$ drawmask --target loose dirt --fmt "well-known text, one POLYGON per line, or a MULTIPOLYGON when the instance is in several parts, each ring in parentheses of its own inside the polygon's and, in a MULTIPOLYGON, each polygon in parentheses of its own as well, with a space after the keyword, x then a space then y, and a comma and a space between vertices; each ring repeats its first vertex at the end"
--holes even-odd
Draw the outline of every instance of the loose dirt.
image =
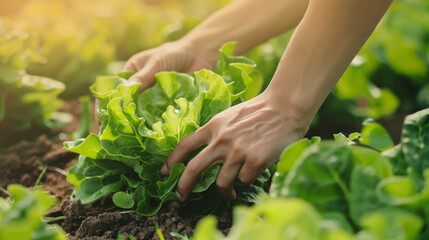
MULTIPOLYGON (((77 155, 64 149, 61 142, 49 139, 45 134, 32 141, 22 141, 0 152, 0 185, 1 189, 0 196, 6 198, 5 190, 9 184, 17 183, 32 188, 44 169, 47 168, 38 186, 45 189, 58 198, 59 203, 49 211, 46 218, 62 217, 66 218, 55 223, 63 227, 70 240, 89 239, 116 239, 119 233, 127 239, 130 234, 137 239, 159 239, 156 232, 155 223, 159 224, 160 229, 166 239, 179 239, 171 236, 169 232, 176 231, 183 235, 191 235, 200 217, 181 215, 177 202, 172 202, 160 210, 158 214, 148 217, 139 215, 134 212, 122 210, 114 206, 110 198, 106 198, 90 206, 84 206, 79 202, 73 202, 69 200, 73 190, 72 185, 67 182, 65 174, 70 166, 77 161, 77 155)), ((219 220, 219 227, 224 233, 228 232, 231 222, 231 213, 227 212, 220 215, 219 220)))

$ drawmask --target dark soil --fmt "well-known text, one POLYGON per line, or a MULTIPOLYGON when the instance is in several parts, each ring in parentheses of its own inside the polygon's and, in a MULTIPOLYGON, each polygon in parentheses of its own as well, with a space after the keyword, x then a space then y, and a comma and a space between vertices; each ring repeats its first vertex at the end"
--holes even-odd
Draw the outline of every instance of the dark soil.
MULTIPOLYGON (((39 186, 47 190, 56 196, 61 200, 70 196, 73 189, 71 185, 66 182, 65 170, 77 156, 73 153, 69 152, 62 148, 62 144, 53 142, 46 137, 46 135, 42 135, 37 140, 30 142, 24 140, 8 149, 0 154, 0 186, 5 188, 10 184, 17 183, 29 187, 33 187, 42 171, 47 165, 47 170, 40 182, 39 186)), ((1 197, 6 197, 3 191, 1 197)))
MULTIPOLYGON (((124 211, 114 206, 111 199, 107 198, 100 201, 91 206, 84 206, 79 202, 73 202, 69 200, 73 190, 72 185, 68 183, 65 176, 69 167, 77 161, 77 155, 64 149, 61 142, 44 134, 32 141, 22 141, 6 149, 0 150, 0 197, 6 198, 7 194, 5 190, 9 184, 20 184, 32 189, 46 165, 46 171, 43 175, 38 186, 45 189, 58 198, 59 203, 48 212, 47 218, 61 217, 65 215, 66 219, 54 222, 62 227, 71 240, 86 239, 116 239, 119 233, 126 237, 130 234, 137 239, 159 239, 156 232, 155 223, 159 224, 160 229, 164 235, 165 239, 178 239, 169 235, 171 231, 177 231, 181 234, 191 236, 199 217, 181 215, 177 203, 172 202, 160 210, 158 214, 148 217, 139 215, 132 211, 124 211)), ((219 227, 225 234, 231 226, 231 212, 226 212, 219 217, 219 227)))
MULTIPOLYGON (((153 216, 147 217, 139 215, 134 212, 126 211, 121 211, 115 208, 113 209, 109 208, 105 209, 95 206, 84 206, 78 202, 73 202, 69 200, 64 200, 56 212, 52 211, 49 215, 53 217, 57 215, 65 215, 67 218, 63 221, 62 225, 65 231, 70 234, 69 239, 73 240, 82 239, 117 239, 118 233, 126 237, 130 234, 137 239, 159 239, 156 230, 155 223, 159 224, 160 229, 166 239, 178 239, 169 235, 170 232, 177 231, 181 234, 192 235, 194 227, 200 218, 196 217, 182 216, 178 213, 178 203, 172 202, 160 210, 160 212, 153 216)), ((226 213, 219 218, 219 222, 225 233, 231 225, 231 215, 226 213)))

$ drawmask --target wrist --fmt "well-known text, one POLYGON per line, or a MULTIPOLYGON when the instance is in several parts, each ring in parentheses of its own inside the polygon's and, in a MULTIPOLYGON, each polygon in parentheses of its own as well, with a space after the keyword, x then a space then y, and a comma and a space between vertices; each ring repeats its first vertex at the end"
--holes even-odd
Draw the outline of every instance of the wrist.
POLYGON ((291 117, 297 121, 301 122, 303 125, 308 127, 311 123, 320 106, 320 104, 313 102, 307 93, 301 93, 295 90, 295 91, 290 88, 279 85, 274 82, 272 82, 263 93, 269 102, 276 105, 276 107, 281 113, 286 114, 291 117))

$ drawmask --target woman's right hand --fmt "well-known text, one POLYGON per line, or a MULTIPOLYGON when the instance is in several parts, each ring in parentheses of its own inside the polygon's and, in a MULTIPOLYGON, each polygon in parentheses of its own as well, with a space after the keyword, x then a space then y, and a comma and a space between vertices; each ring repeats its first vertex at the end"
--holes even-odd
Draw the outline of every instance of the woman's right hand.
POLYGON ((152 49, 145 50, 134 55, 128 60, 124 68, 125 71, 136 72, 128 81, 141 82, 141 91, 142 91, 154 85, 156 81, 155 74, 162 71, 172 71, 185 72, 189 73, 203 69, 214 69, 215 64, 218 56, 209 56, 210 54, 205 53, 197 47, 186 43, 183 41, 179 40, 174 42, 169 42, 152 49))

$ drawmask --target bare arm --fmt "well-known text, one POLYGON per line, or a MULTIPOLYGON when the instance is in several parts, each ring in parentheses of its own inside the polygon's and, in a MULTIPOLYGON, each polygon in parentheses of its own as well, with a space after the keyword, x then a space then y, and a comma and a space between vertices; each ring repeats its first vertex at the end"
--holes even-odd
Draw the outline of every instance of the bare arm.
POLYGON ((200 46, 217 59, 218 50, 221 45, 229 41, 237 41, 237 45, 236 54, 241 55, 257 45, 269 39, 293 28, 300 22, 308 6, 309 0, 236 0, 226 7, 216 12, 204 21, 182 39, 196 46, 200 46))
POLYGON ((326 97, 335 85, 350 63, 371 34, 378 23, 387 10, 392 0, 311 0, 307 12, 295 32, 285 52, 269 87, 268 91, 284 103, 309 115, 314 116, 326 97))
POLYGON ((239 54, 246 52, 255 46, 283 32, 291 29, 297 25, 301 20, 306 10, 309 0, 236 0, 229 5, 215 13, 204 21, 192 31, 180 40, 164 44, 156 48, 142 51, 129 59, 124 70, 138 72, 134 75, 132 80, 141 82, 142 91, 155 83, 155 78, 154 76, 157 72, 164 71, 194 72, 203 68, 213 69, 218 57, 218 49, 225 43, 229 41, 238 41, 236 52, 239 54))

